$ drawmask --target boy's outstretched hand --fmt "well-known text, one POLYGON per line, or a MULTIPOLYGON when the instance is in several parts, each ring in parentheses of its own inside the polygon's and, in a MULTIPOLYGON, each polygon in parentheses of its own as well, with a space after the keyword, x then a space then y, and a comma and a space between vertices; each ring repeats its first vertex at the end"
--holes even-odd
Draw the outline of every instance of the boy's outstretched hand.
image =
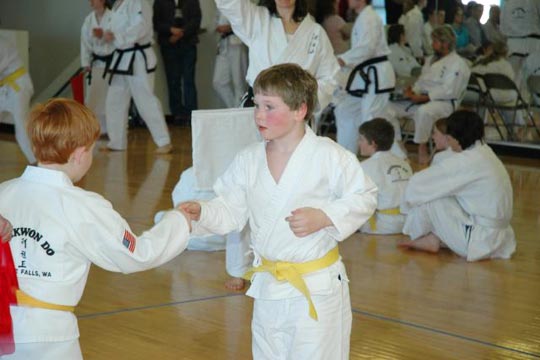
POLYGON ((189 202, 185 202, 178 204, 177 208, 185 213, 189 216, 191 220, 195 221, 199 221, 201 212, 201 205, 197 202, 191 201, 187 201, 189 202))
POLYGON ((304 237, 316 232, 325 227, 330 226, 333 224, 329 217, 321 210, 319 209, 308 207, 297 209, 291 212, 291 216, 285 218, 294 234, 298 237, 304 237))
POLYGON ((2 242, 7 242, 11 240, 12 228, 12 226, 10 222, 6 219, 0 215, 0 237, 2 240, 2 242))

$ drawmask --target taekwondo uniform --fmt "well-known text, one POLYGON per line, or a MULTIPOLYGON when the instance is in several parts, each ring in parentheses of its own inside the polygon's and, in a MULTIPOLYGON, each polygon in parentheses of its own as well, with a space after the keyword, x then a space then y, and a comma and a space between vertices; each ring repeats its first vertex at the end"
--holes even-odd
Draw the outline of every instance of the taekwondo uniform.
POLYGON ((254 258, 254 272, 247 295, 255 298, 252 325, 252 346, 254 359, 348 359, 351 325, 352 319, 346 271, 335 247, 352 234, 372 215, 376 205, 377 188, 364 173, 356 157, 338 146, 330 139, 316 136, 310 128, 306 126, 306 133, 292 155, 278 183, 274 180, 267 167, 265 142, 255 143, 239 153, 226 172, 219 178, 214 187, 217 198, 202 204, 200 221, 194 225, 193 234, 214 233, 224 234, 233 230, 240 231, 249 220, 254 258), (305 206, 322 209, 335 225, 328 227, 302 238, 296 237, 285 219, 294 210, 305 206), (294 279, 285 274, 285 280, 278 280, 270 273, 265 271, 268 265, 287 263, 295 268, 312 263, 319 265, 322 260, 328 261, 330 255, 333 259, 294 279), (302 282, 308 288, 303 292, 292 283, 302 282))
POLYGON ((395 75, 388 57, 390 50, 387 45, 386 36, 381 18, 370 4, 358 14, 354 24, 351 36, 351 49, 339 56, 345 63, 344 72, 351 73, 355 67, 360 66, 360 71, 355 73, 355 80, 351 83, 360 89, 354 88, 360 97, 347 94, 336 106, 335 111, 337 134, 337 142, 351 152, 356 153, 358 146, 358 129, 361 124, 376 117, 384 117, 392 123, 396 131, 396 138, 400 139, 400 131, 398 122, 393 115, 387 112, 388 103, 390 92, 394 90, 395 84, 395 75))
POLYGON ((540 2, 537 0, 506 0, 501 10, 500 27, 501 33, 507 37, 507 41, 509 52, 509 57, 516 75, 521 79, 521 71, 522 65, 525 59, 529 54, 540 50, 540 2))
POLYGON ((447 149, 440 151, 436 152, 433 156, 431 161, 430 166, 437 164, 441 162, 455 154, 455 153, 449 146, 447 149))
POLYGON ((87 78, 88 78, 87 94, 85 98, 85 105, 92 110, 99 120, 102 134, 106 133, 106 125, 105 102, 109 86, 106 79, 106 70, 110 65, 114 49, 114 45, 94 36, 93 35, 93 29, 100 28, 105 32, 111 29, 111 11, 105 8, 102 18, 98 21, 96 12, 92 12, 86 17, 81 30, 81 66, 84 68, 90 68, 87 78))
POLYGON ((370 220, 361 227, 361 231, 365 233, 378 234, 397 234, 402 232, 405 220, 405 216, 400 213, 400 204, 403 193, 404 194, 407 183, 413 172, 408 162, 394 155, 389 151, 378 151, 369 158, 360 163, 364 172, 374 182, 378 189, 377 203, 377 210, 370 220))
POLYGON ((108 135, 110 140, 107 146, 112 149, 124 151, 127 147, 127 124, 130 99, 132 97, 139 112, 149 129, 154 142, 160 147, 170 144, 170 138, 160 103, 153 91, 154 81, 154 73, 156 66, 156 55, 151 46, 153 36, 152 21, 152 9, 146 0, 117 0, 113 7, 111 17, 111 30, 114 34, 114 45, 116 49, 110 66, 108 70, 110 85, 106 101, 106 118, 108 135))
POLYGON ((34 163, 36 162, 26 130, 26 125, 30 102, 32 96, 34 91, 32 82, 28 73, 19 57, 16 47, 4 38, 0 37, 0 112, 7 112, 12 115, 14 123, 16 140, 29 163, 34 163))
MULTIPOLYGON (((246 91, 247 87, 245 79, 248 65, 247 52, 247 48, 238 37, 232 32, 225 34, 221 34, 218 43, 218 51, 214 68, 213 85, 214 89, 228 108, 233 108, 238 106, 242 97, 246 91)), ((226 25, 230 23, 222 14, 218 13, 216 21, 216 25, 226 25)))
POLYGON ((424 53, 422 48, 423 44, 424 27, 423 14, 418 6, 413 6, 415 7, 405 14, 403 25, 405 29, 405 36, 415 58, 424 58, 424 53))
POLYGON ((411 71, 415 68, 420 68, 421 66, 413 55, 410 49, 397 43, 392 43, 394 44, 389 45, 390 53, 388 57, 391 63, 395 73, 397 77, 411 77, 411 71))
POLYGON ((513 209, 512 186, 507 171, 488 145, 479 141, 464 151, 455 154, 432 166, 412 176, 406 189, 402 205, 402 212, 407 214, 403 232, 413 239, 432 233, 439 237, 451 250, 470 261, 491 258, 510 258, 516 247, 515 235, 510 224, 513 209))
POLYGON ((59 171, 36 167, 27 167, 21 177, 0 184, 0 212, 10 219, 14 229, 10 244, 16 269, 20 290, 42 303, 38 305, 29 305, 24 296, 19 297, 18 306, 11 306, 16 347, 16 352, 5 359, 82 359, 78 340, 79 332, 73 309, 81 299, 92 263, 108 271, 131 273, 156 267, 167 262, 182 252, 187 244, 189 228, 184 216, 178 211, 168 211, 160 223, 137 237, 132 233, 128 224, 112 207, 108 201, 99 195, 74 186, 65 173, 59 171))
POLYGON ((470 74, 470 70, 465 61, 453 51, 445 56, 435 61, 435 55, 427 58, 419 78, 415 83, 413 87, 413 91, 418 94, 426 94, 431 98, 429 102, 422 104, 413 104, 409 102, 393 102, 392 107, 397 112, 400 117, 413 116, 415 124, 415 132, 413 140, 416 143, 427 143, 430 137, 434 122, 440 118, 448 116, 458 108, 467 86, 470 74))
POLYGON ((263 70, 277 64, 286 63, 296 63, 309 72, 318 80, 318 96, 320 109, 324 109, 330 102, 336 86, 335 77, 339 70, 339 66, 333 52, 332 46, 323 28, 308 15, 303 19, 295 33, 290 35, 285 32, 281 19, 271 15, 267 8, 263 6, 258 6, 247 0, 216 0, 218 9, 230 22, 234 32, 249 48, 249 64, 246 77, 248 84, 252 87, 256 77, 263 70))

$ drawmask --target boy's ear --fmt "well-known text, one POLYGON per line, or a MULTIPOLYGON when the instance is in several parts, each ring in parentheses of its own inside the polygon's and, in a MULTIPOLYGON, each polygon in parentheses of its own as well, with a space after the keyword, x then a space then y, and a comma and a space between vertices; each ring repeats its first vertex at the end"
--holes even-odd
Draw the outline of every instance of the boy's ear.
POLYGON ((307 112, 307 105, 306 103, 302 103, 298 109, 297 108, 296 112, 298 116, 298 120, 302 121, 305 119, 307 112))
POLYGON ((82 155, 87 151, 86 147, 84 146, 80 146, 82 147, 77 147, 72 153, 70 156, 70 161, 72 161, 76 163, 79 163, 81 160, 82 155))

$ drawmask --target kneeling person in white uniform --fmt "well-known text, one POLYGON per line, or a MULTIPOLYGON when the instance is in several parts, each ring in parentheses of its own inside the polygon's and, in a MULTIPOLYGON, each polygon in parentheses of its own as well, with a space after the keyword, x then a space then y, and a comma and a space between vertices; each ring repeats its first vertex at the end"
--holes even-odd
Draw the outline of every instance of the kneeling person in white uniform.
POLYGON ((261 71, 254 84, 255 102, 255 120, 264 141, 255 143, 238 153, 230 166, 214 185, 216 198, 207 202, 189 202, 182 205, 196 222, 194 233, 225 233, 241 230, 248 221, 252 232, 251 243, 254 253, 254 267, 244 276, 252 280, 247 295, 255 298, 252 325, 252 350, 254 359, 348 359, 352 318, 347 276, 337 245, 357 230, 373 213, 376 207, 376 187, 364 173, 356 157, 329 139, 316 136, 306 124, 311 118, 316 104, 317 83, 315 78, 296 64, 280 64, 261 71))
POLYGON ((410 241, 401 242, 400 246, 432 252, 438 252, 441 246, 445 246, 460 256, 472 261, 489 258, 510 258, 516 247, 515 235, 510 224, 513 207, 512 185, 506 169, 488 145, 483 142, 484 128, 483 121, 476 113, 468 111, 456 111, 447 120, 447 135, 450 146, 456 153, 449 157, 412 176, 406 189, 401 209, 407 216, 403 232, 411 237, 410 241))
POLYGON ((370 157, 361 163, 364 173, 372 179, 378 188, 378 203, 376 212, 362 228, 361 232, 377 234, 392 234, 401 233, 406 217, 400 213, 400 202, 408 181, 413 172, 408 162, 398 157, 390 152, 394 139, 394 129, 392 124, 383 118, 376 118, 362 124, 359 129, 359 146, 361 155, 370 157))
POLYGON ((83 294, 91 264, 113 272, 131 273, 156 267, 179 255, 187 246, 190 227, 181 211, 176 210, 168 211, 157 225, 139 236, 133 234, 127 222, 112 208, 111 203, 99 195, 74 186, 88 171, 92 162, 95 142, 100 134, 99 122, 86 107, 72 100, 56 99, 36 107, 30 114, 29 124, 31 142, 38 161, 38 166, 28 166, 21 177, 0 184, 0 212, 14 225, 10 244, 20 289, 16 291, 17 303, 10 306, 14 327, 15 353, 1 358, 6 359, 82 359, 77 321, 73 312, 83 294))

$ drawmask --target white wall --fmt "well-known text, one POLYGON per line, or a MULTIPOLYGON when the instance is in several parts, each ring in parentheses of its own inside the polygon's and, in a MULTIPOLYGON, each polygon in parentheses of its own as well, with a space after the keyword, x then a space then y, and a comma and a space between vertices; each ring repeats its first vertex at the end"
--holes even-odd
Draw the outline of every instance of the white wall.
MULTIPOLYGON (((0 0, 0 29, 10 29, 25 30, 29 32, 29 56, 30 60, 29 71, 34 84, 36 99, 42 102, 44 96, 50 96, 53 88, 66 81, 79 55, 80 49, 80 28, 85 17, 91 10, 87 0, 0 0)), ((202 27, 208 31, 200 36, 201 41, 198 47, 198 58, 196 79, 198 90, 199 107, 203 109, 220 107, 220 103, 212 88, 211 82, 216 51, 216 37, 214 33, 215 5, 212 0, 200 0, 203 17, 202 27)), ((163 66, 159 66, 156 76, 156 93, 160 99, 166 112, 168 108, 166 96, 166 87, 164 81, 163 66)), ((159 49, 155 52, 159 55, 159 49)))

